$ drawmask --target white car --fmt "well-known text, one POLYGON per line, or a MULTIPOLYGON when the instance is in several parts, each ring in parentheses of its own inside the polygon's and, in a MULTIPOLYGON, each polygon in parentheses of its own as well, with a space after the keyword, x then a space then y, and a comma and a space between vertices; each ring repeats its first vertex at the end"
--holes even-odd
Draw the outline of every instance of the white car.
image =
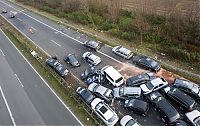
POLYGON ((133 55, 133 54, 129 49, 125 48, 122 46, 115 46, 112 50, 112 52, 126 59, 131 59, 133 55))
POLYGON ((129 115, 125 115, 120 121, 120 125, 123 126, 141 126, 137 121, 130 116, 129 115))
POLYGON ((101 58, 95 55, 91 52, 85 52, 82 56, 82 58, 86 60, 88 62, 93 65, 97 65, 101 62, 101 58))
POLYGON ((118 122, 119 118, 117 114, 102 100, 99 98, 95 98, 91 103, 91 107, 92 109, 101 120, 108 126, 113 126, 118 122))
POLYGON ((124 82, 124 77, 113 67, 108 65, 104 67, 101 69, 102 74, 104 74, 106 78, 112 85, 116 87, 121 86, 124 82))
POLYGON ((188 112, 185 114, 188 120, 190 121, 193 126, 200 126, 200 112, 198 110, 194 110, 190 112, 188 112))
POLYGON ((111 100, 113 96, 112 95, 112 90, 109 89, 105 87, 100 85, 101 84, 93 83, 88 86, 88 90, 95 94, 101 98, 105 99, 107 101, 111 100))
POLYGON ((152 92, 156 91, 167 86, 168 84, 168 82, 163 78, 156 78, 150 81, 145 84, 140 85, 140 87, 142 90, 143 94, 148 94, 152 92))

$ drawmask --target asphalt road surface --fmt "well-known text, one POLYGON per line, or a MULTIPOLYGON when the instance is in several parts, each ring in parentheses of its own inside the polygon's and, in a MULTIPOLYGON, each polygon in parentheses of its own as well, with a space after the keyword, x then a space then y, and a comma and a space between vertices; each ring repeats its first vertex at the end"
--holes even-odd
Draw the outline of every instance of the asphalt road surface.
MULTIPOLYGON (((4 7, 8 11, 16 11, 17 13, 15 18, 9 18, 9 14, 2 14, 3 18, 4 17, 38 46, 45 51, 48 55, 52 56, 56 55, 61 62, 63 57, 67 54, 71 53, 75 53, 82 66, 78 68, 74 68, 67 64, 67 68, 78 78, 80 78, 80 73, 90 65, 81 58, 83 53, 90 50, 83 45, 82 43, 90 39, 89 37, 71 29, 64 29, 60 30, 61 26, 47 19, 36 14, 30 12, 12 4, 2 0, 0 7, 4 7), (33 29, 34 34, 29 31, 30 28, 33 29)), ((125 78, 141 73, 146 72, 146 71, 135 66, 131 64, 131 60, 126 60, 117 56, 111 52, 112 48, 106 45, 102 44, 101 49, 97 52, 92 52, 102 58, 102 63, 96 67, 101 68, 107 65, 112 65, 125 76, 125 78)), ((159 115, 155 110, 150 109, 149 113, 147 117, 138 116, 132 112, 125 110, 121 106, 122 103, 115 101, 113 105, 117 110, 118 112, 124 114, 122 115, 128 114, 132 115, 136 119, 143 125, 157 125, 161 126, 163 124, 159 115)), ((109 88, 111 89, 114 87, 110 86, 109 88)))
MULTIPOLYGON (((92 39, 87 36, 69 28, 64 29, 64 28, 58 25, 58 24, 38 15, 23 9, 6 1, 2 0, 0 6, 0 8, 3 7, 8 11, 17 11, 16 17, 11 19, 8 14, 2 14, 3 18, 4 17, 25 35, 34 43, 43 50, 50 56, 57 56, 61 62, 65 55, 71 53, 75 53, 82 66, 78 68, 74 68, 68 64, 66 64, 67 68, 78 78, 80 78, 80 73, 90 65, 81 58, 83 53, 87 51, 91 51, 82 44, 86 41, 92 39), (34 31, 30 32, 30 27, 34 31)), ((146 72, 146 70, 141 69, 131 64, 131 60, 126 60, 117 56, 111 52, 112 48, 102 43, 101 48, 98 52, 93 51, 94 55, 95 54, 102 58, 102 63, 97 66, 97 68, 102 68, 103 66, 110 65, 114 66, 121 73, 127 78, 137 74, 146 72)), ((159 113, 151 108, 147 117, 139 116, 128 110, 124 110, 122 106, 124 102, 115 101, 113 106, 116 110, 124 115, 127 114, 132 115, 142 125, 157 125, 159 126, 164 125, 161 120, 159 113)), ((114 87, 106 85, 111 89, 114 87)), ((54 104, 56 103, 51 102, 54 104)))
POLYGON ((29 64, 20 54, 17 50, 5 36, 1 31, 0 33, 0 89, 1 93, 0 94, 0 125, 60 125, 77 126, 81 126, 81 123, 77 120, 65 106, 58 98, 50 89, 29 64))

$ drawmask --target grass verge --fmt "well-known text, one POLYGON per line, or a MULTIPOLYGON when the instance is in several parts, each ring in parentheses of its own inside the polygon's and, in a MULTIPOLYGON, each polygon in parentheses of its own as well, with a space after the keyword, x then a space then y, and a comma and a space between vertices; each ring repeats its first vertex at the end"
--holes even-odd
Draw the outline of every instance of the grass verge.
POLYGON ((67 82, 58 76, 50 69, 45 64, 45 60, 47 57, 45 54, 34 45, 26 38, 22 35, 5 20, 0 16, 0 23, 0 27, 13 43, 21 52, 32 65, 38 72, 47 82, 52 88, 60 97, 72 111, 80 120, 84 125, 94 125, 98 123, 97 121, 90 112, 87 111, 88 107, 85 107, 84 103, 80 102, 80 100, 77 100, 77 97, 74 89, 77 85, 78 82, 70 75, 66 78, 67 82), (40 58, 37 59, 31 55, 30 50, 36 50, 40 58))

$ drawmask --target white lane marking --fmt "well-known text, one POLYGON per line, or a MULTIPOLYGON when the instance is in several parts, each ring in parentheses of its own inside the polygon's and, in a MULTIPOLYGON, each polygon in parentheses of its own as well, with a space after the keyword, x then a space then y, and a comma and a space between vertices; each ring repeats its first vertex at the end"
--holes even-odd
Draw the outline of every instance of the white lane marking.
POLYGON ((18 74, 14 74, 17 79, 21 85, 23 88, 24 86, 21 81, 17 75, 18 74))
MULTIPOLYGON (((72 38, 71 39, 80 43, 82 44, 84 43, 80 41, 62 32, 56 29, 41 21, 23 12, 22 11, 23 14, 36 21, 50 28, 50 29, 54 30, 59 33, 68 37, 68 38, 72 38)), ((103 55, 111 59, 118 62, 118 63, 123 64, 124 64, 124 63, 116 59, 109 56, 109 57, 108 56, 108 55, 100 51, 97 52, 99 52, 103 55)), ((2 1, 1 2, 14 9, 18 11, 21 11, 17 9, 6 3, 2 1)))
POLYGON ((58 46, 61 47, 61 45, 56 42, 57 41, 51 40, 49 40, 58 46))
POLYGON ((58 99, 64 106, 71 114, 79 123, 81 126, 84 126, 80 121, 69 108, 68 106, 67 108, 67 106, 61 99, 54 91, 49 85, 41 76, 30 63, 23 55, 19 50, 11 41, 8 37, 2 30, 1 28, 0 30, 6 37, 9 41, 20 54, 30 66, 41 79, 51 91, 58 99))
MULTIPOLYGON (((2 17, 8 22, 16 29, 24 36, 36 46, 41 50, 49 57, 51 57, 51 55, 49 54, 42 48, 35 43, 34 43, 32 39, 27 36, 27 35, 22 32, 14 25, 8 20, 3 16, 2 17)), ((0 0, 0 2, 1 2, 1 1, 0 0)), ((2 31, 2 30, 1 29, 1 31, 2 31)))
POLYGON ((31 28, 35 31, 37 31, 37 29, 32 26, 29 28, 31 28))
POLYGON ((5 55, 1 49, 0 48, 0 52, 1 52, 4 57, 5 55))
POLYGON ((16 126, 16 124, 13 116, 9 106, 6 99, 2 89, 0 85, 0 90, 4 100, 9 113, 11 119, 14 126, 16 126))
POLYGON ((22 19, 18 18, 17 19, 22 22, 22 19))

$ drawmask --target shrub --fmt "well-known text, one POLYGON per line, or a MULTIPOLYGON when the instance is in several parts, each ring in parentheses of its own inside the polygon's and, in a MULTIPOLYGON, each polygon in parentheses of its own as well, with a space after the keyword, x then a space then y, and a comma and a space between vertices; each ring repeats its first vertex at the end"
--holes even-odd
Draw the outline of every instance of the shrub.
POLYGON ((134 32, 123 32, 121 36, 122 38, 129 41, 133 41, 135 39, 136 35, 134 32))
POLYGON ((107 31, 109 30, 117 27, 115 24, 108 20, 107 20, 101 24, 100 29, 107 31))
POLYGON ((68 19, 69 19, 82 24, 85 25, 87 25, 91 23, 91 22, 88 16, 82 12, 75 12, 67 14, 68 19))
POLYGON ((128 17, 121 17, 119 24, 119 26, 120 30, 125 31, 132 31, 132 22, 133 22, 132 18, 128 17))

